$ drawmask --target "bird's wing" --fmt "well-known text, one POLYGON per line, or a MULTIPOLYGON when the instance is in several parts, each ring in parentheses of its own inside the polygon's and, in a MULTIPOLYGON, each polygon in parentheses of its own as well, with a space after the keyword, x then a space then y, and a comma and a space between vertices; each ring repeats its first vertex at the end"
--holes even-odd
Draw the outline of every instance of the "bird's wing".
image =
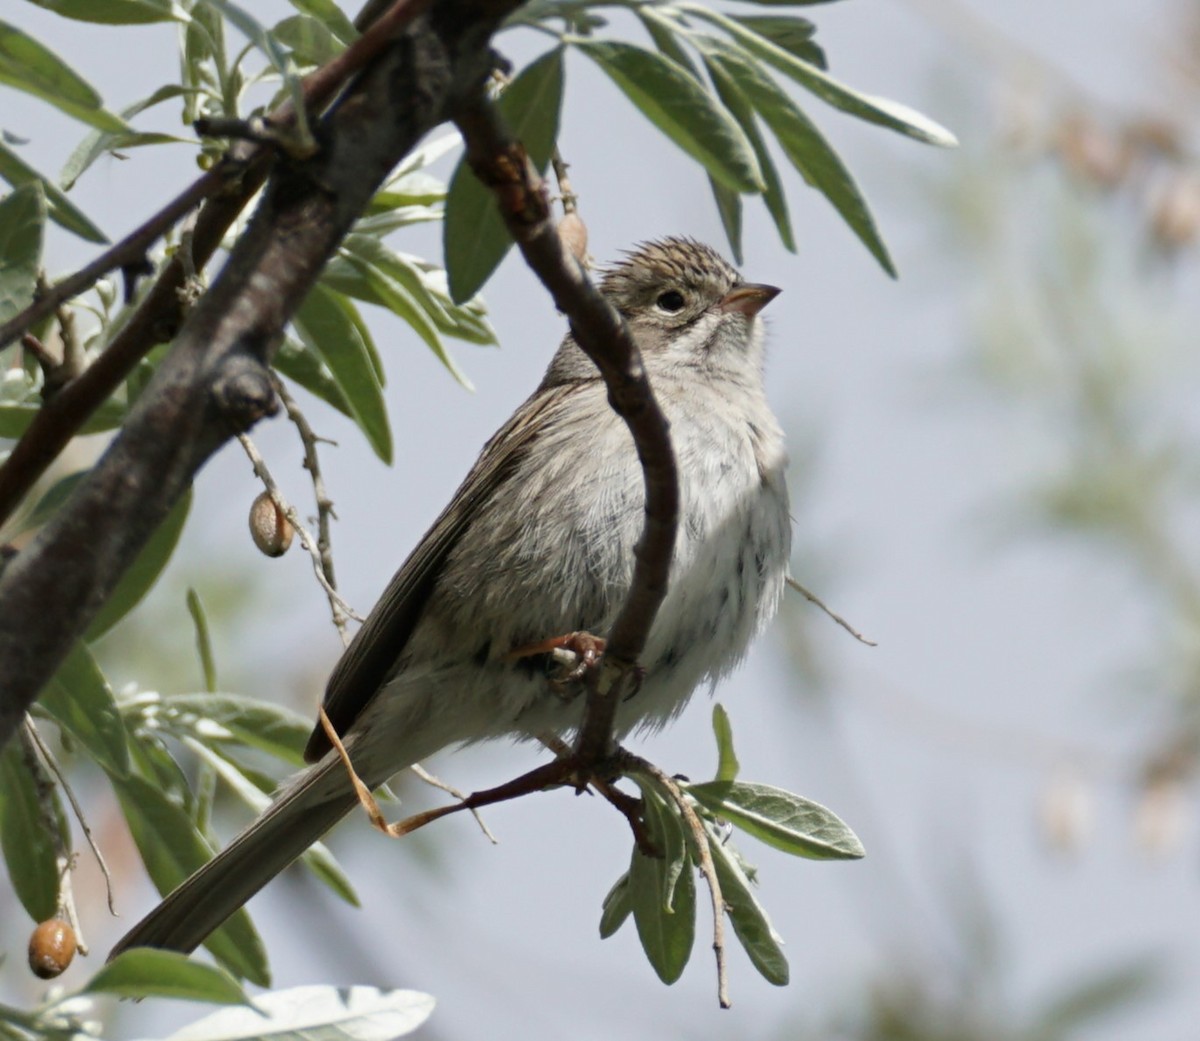
MULTIPOLYGON (((579 384, 566 384, 542 389, 529 398, 485 446, 474 466, 447 506, 393 578, 337 664, 327 684, 324 708, 337 733, 343 736, 385 682, 415 628, 449 553, 498 489, 511 478, 546 419, 579 384)), ((305 749, 305 761, 315 762, 331 747, 322 727, 317 724, 305 749)))

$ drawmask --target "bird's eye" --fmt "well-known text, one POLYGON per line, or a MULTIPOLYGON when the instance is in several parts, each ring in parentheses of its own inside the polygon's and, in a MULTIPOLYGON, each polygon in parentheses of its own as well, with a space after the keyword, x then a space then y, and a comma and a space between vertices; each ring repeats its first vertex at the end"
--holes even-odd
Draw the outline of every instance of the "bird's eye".
POLYGON ((669 313, 676 313, 683 309, 685 302, 683 294, 676 290, 669 290, 664 292, 657 297, 656 303, 659 308, 669 313))

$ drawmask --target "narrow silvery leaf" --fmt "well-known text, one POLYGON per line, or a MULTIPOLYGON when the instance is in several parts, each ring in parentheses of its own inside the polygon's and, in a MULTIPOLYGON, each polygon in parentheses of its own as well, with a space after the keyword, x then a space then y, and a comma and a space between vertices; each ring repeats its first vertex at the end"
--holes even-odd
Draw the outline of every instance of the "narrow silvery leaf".
POLYGON ((100 24, 121 25, 144 24, 169 21, 186 21, 188 16, 173 0, 28 0, 32 3, 66 18, 100 24))
POLYGON ((706 47, 706 62, 734 82, 771 129, 791 162, 810 184, 822 192, 885 270, 894 277, 895 268, 864 198, 846 167, 815 126, 774 81, 760 72, 753 62, 722 41, 706 38, 701 45, 706 47))
POLYGON ((244 990, 230 974, 221 968, 196 962, 177 952, 150 948, 135 948, 122 953, 101 968, 83 988, 83 993, 109 993, 120 997, 137 999, 152 996, 221 1004, 250 1006, 250 1001, 244 990))
POLYGON ((102 130, 127 130, 125 123, 114 114, 105 110, 100 97, 92 87, 46 47, 13 25, 0 20, 0 82, 44 100, 70 116, 102 130))
POLYGON ((764 186, 755 155, 742 130, 715 97, 680 65, 654 52, 626 43, 584 40, 574 43, 577 48, 594 60, 645 116, 686 152, 698 160, 716 180, 735 191, 749 193, 760 192, 764 186))
POLYGON ((602 939, 606 939, 616 933, 632 912, 628 871, 615 882, 603 902, 599 931, 602 939))
POLYGON ((84 643, 78 641, 42 693, 38 703, 61 727, 83 746, 98 764, 111 775, 123 776, 128 772, 130 763, 127 731, 112 691, 92 653, 84 643))
MULTIPOLYGON (((56 838, 43 821, 40 798, 35 780, 24 762, 20 740, 10 740, 0 754, 0 842, 13 890, 26 912, 35 923, 54 917, 58 904, 58 869, 56 838)), ((57 789, 52 789, 48 796, 54 803, 59 816, 57 789)))
MULTIPOLYGON (((480 290, 511 248, 512 242, 491 192, 476 177, 463 157, 452 176, 447 196, 443 233, 444 257, 451 297, 456 304, 466 302, 480 290)), ((557 139, 563 88, 562 48, 555 48, 531 63, 509 84, 497 101, 498 108, 516 139, 523 144, 534 167, 541 173, 545 170, 557 139)))
POLYGON ((21 186, 0 200, 0 258, 4 259, 0 267, 0 323, 6 322, 32 303, 41 264, 43 235, 47 212, 45 197, 39 182, 35 181, 21 186))
POLYGON ((731 725, 726 711, 720 703, 716 703, 713 708, 712 723, 719 754, 718 766, 715 781, 733 781, 741 768, 734 749, 731 725))
POLYGON ((92 642, 110 629, 135 607, 150 590, 169 561, 180 538, 190 510, 192 494, 190 488, 173 507, 127 569, 87 630, 86 639, 92 642))
POLYGON ((381 990, 369 987, 341 987, 312 985, 261 994, 255 998, 253 1008, 229 1008, 212 1013, 168 1036, 164 1041, 255 1041, 260 1038, 275 1041, 390 1041, 411 1032, 424 1023, 434 1009, 435 1000, 430 995, 408 990, 381 990))
POLYGON ((709 810, 769 845, 788 853, 813 859, 858 859, 865 855, 861 842, 846 824, 826 807, 776 787, 757 783, 733 781, 714 781, 685 785, 685 791, 709 810))
POLYGON ((853 90, 814 65, 799 58, 723 14, 695 3, 680 3, 679 9, 721 27, 755 56, 770 63, 827 103, 854 116, 886 127, 925 143, 946 147, 955 147, 958 141, 952 133, 929 118, 900 103, 853 90))
POLYGON ((680 820, 661 800, 652 785, 642 778, 636 778, 644 796, 646 825, 651 839, 663 855, 654 857, 645 855, 635 844, 628 878, 633 916, 640 940, 649 961, 662 981, 670 985, 679 978, 690 957, 695 933, 695 882, 686 849, 680 820))
POLYGON ((53 184, 26 163, 9 147, 0 140, 0 178, 16 187, 33 182, 40 182, 46 200, 47 214, 51 220, 89 242, 103 243, 108 241, 101 230, 53 184))
POLYGON ((780 940, 763 909, 753 894, 751 884, 744 871, 735 852, 719 838, 709 833, 709 848, 727 912, 735 932, 755 967, 768 982, 778 986, 787 985, 790 975, 787 960, 783 953, 780 940))

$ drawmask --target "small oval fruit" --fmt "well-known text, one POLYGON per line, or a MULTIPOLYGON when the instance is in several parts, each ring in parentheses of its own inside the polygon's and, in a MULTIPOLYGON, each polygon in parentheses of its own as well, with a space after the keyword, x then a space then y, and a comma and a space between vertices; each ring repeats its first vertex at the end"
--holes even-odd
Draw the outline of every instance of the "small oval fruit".
POLYGON ((294 535, 294 530, 292 525, 267 492, 262 492, 257 496, 252 504, 249 516, 249 525, 254 543, 268 557, 278 557, 285 553, 291 545, 294 535))
POLYGON ((60 919, 52 919, 40 923, 31 935, 28 950, 28 964, 34 974, 43 979, 52 979, 63 973, 73 960, 77 947, 76 935, 70 924, 60 919))

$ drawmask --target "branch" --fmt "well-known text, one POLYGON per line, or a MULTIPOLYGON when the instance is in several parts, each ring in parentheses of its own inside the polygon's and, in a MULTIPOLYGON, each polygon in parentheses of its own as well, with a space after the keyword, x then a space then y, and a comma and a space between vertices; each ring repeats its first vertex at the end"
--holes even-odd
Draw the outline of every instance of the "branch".
POLYGON ((558 309, 567 316, 578 344, 596 364, 607 385, 610 405, 628 423, 646 479, 645 526, 635 549, 635 573, 626 600, 609 635, 600 667, 589 674, 587 707, 575 750, 580 765, 587 767, 603 761, 611 752, 614 713, 636 681, 636 665, 666 591, 679 511, 678 479, 666 419, 656 402, 636 345, 619 314, 591 283, 579 262, 563 243, 552 220, 546 189, 521 144, 516 141, 480 88, 453 115, 466 143, 468 161, 479 179, 495 193, 503 219, 525 259, 550 292, 558 309))
POLYGON ((321 153, 304 163, 280 158, 255 215, 214 283, 193 308, 172 347, 104 455, 32 543, 12 560, 0 580, 0 668, 5 678, 0 700, 0 746, 7 742, 28 707, 113 590, 117 582, 208 458, 235 434, 244 431, 277 406, 268 366, 287 324, 324 265, 394 165, 444 118, 450 102, 483 81, 491 62, 488 40, 518 0, 444 0, 393 37, 391 45, 339 98, 320 126, 321 153))
MULTIPOLYGON (((172 340, 184 319, 186 306, 179 293, 187 277, 186 264, 178 255, 165 266, 143 303, 95 362, 42 406, 0 470, 0 525, 4 522, 88 418, 115 391, 140 360, 158 343, 172 340)), ((222 163, 207 172, 147 222, 79 272, 41 293, 31 306, 0 327, 0 346, 71 298, 87 290, 110 269, 140 260, 152 243, 203 200, 207 199, 197 219, 190 261, 198 271, 209 261, 233 222, 264 183, 274 152, 268 147, 239 144, 222 163)), ((368 3, 361 21, 371 24, 344 52, 303 79, 302 90, 307 108, 316 111, 329 104, 343 84, 382 52, 400 27, 423 11, 430 0, 395 0, 383 15, 374 15, 380 4, 368 3)), ((290 98, 268 115, 273 126, 286 126, 295 120, 290 98)))

